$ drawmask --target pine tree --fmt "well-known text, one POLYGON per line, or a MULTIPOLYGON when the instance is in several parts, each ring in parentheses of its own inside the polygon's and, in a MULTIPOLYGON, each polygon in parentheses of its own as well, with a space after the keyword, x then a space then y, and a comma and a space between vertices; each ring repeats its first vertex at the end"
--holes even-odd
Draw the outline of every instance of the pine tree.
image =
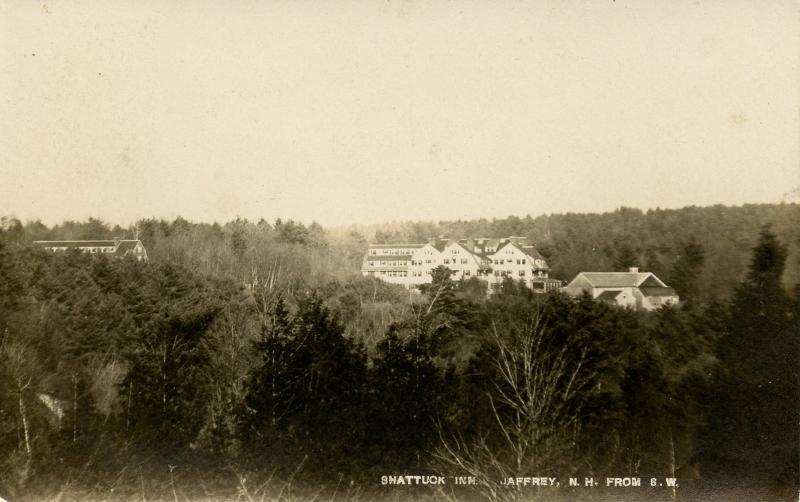
POLYGON ((714 461, 724 474, 755 486, 767 483, 776 488, 797 487, 797 470, 798 378, 797 358, 800 351, 796 330, 793 326, 791 300, 780 283, 788 251, 766 225, 761 232, 746 279, 736 290, 731 307, 731 319, 728 331, 720 341, 719 354, 723 370, 717 394, 718 400, 712 405, 711 434, 714 461))
POLYGON ((250 376, 245 400, 247 407, 242 418, 242 439, 255 456, 268 452, 272 455, 307 457, 309 464, 319 469, 329 468, 339 462, 344 470, 348 459, 357 458, 352 453, 362 441, 361 427, 363 423, 359 411, 366 374, 366 357, 361 348, 343 336, 343 329, 334 316, 315 294, 300 302, 297 312, 292 316, 280 301, 256 346, 262 361, 250 376))
POLYGON ((404 339, 399 335, 398 326, 391 326, 386 336, 378 345, 378 352, 370 372, 368 429, 367 436, 371 444, 366 453, 383 469, 396 469, 403 470, 421 466, 418 461, 434 445, 437 438, 435 426, 437 410, 443 398, 443 381, 440 371, 436 368, 426 347, 423 334, 412 335, 404 339))
POLYGON ((703 267, 705 260, 705 252, 701 244, 699 244, 693 236, 682 248, 681 253, 674 264, 670 277, 670 284, 676 291, 682 301, 692 301, 697 298, 698 290, 698 279, 703 267))
POLYGON ((636 250, 632 248, 629 244, 623 243, 616 252, 614 256, 614 269, 617 271, 627 271, 627 268, 637 266, 639 257, 636 250))

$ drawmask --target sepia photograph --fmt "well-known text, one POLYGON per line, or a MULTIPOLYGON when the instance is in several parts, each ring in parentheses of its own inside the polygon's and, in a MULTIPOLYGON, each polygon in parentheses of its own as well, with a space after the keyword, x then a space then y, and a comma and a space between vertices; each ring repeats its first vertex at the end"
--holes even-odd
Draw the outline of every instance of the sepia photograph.
POLYGON ((798 501, 800 492, 800 4, 793 0, 598 0, 587 2, 496 0, 0 0, 0 502, 249 502, 798 501))

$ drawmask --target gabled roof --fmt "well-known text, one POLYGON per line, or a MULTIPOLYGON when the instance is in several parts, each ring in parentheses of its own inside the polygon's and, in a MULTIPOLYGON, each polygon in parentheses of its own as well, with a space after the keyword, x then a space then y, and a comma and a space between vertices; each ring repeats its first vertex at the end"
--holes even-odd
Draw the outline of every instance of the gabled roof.
POLYGON ((602 301, 606 301, 615 302, 617 296, 623 291, 619 290, 607 290, 598 295, 596 299, 602 301))
POLYGON ((593 287, 602 288, 625 287, 637 287, 642 283, 651 277, 656 280, 659 287, 665 287, 667 286, 653 274, 649 272, 582 272, 578 275, 583 276, 593 287))
POLYGON ((116 249, 114 253, 117 256, 125 256, 128 252, 132 252, 136 246, 140 242, 137 240, 122 240, 124 241, 119 241, 119 245, 116 249))
POLYGON ((639 289, 645 296, 652 297, 664 297, 677 296, 677 294, 673 288, 669 287, 643 287, 639 289))
POLYGON ((449 245, 453 243, 458 243, 459 241, 455 239, 438 239, 433 243, 431 245, 440 252, 441 252, 449 245))
POLYGON ((533 258, 536 259, 546 260, 545 259, 541 254, 536 247, 532 246, 522 246, 521 248, 524 253, 533 258))
MULTIPOLYGON (((493 254, 497 254, 510 245, 514 247, 529 257, 534 260, 542 260, 544 263, 544 265, 537 268, 544 269, 550 269, 546 262, 546 260, 536 248, 535 246, 531 245, 523 245, 519 244, 519 241, 507 241, 500 246, 493 254)), ((532 265, 535 263, 531 263, 532 265)))
POLYGON ((445 242, 442 251, 449 246, 456 245, 473 255, 475 254, 474 249, 469 247, 466 243, 467 239, 461 239, 457 240, 453 239, 445 242))
MULTIPOLYGON (((34 241, 33 244, 39 247, 65 247, 69 248, 86 247, 115 247, 116 245, 115 240, 71 240, 67 241, 34 241)), ((139 241, 131 241, 135 243, 139 241)))
POLYGON ((495 253, 499 253, 501 250, 505 248, 509 245, 514 245, 514 243, 508 242, 500 242, 495 251, 495 253))
POLYGON ((374 249, 382 249, 403 248, 422 248, 427 244, 369 244, 367 248, 374 249))
MULTIPOLYGON (((508 240, 507 238, 467 238, 463 239, 458 239, 457 242, 463 246, 467 250, 471 253, 481 256, 485 256, 487 253, 487 248, 494 249, 491 253, 495 252, 500 244, 508 240)), ((442 240, 440 252, 444 247, 454 240, 442 240)))

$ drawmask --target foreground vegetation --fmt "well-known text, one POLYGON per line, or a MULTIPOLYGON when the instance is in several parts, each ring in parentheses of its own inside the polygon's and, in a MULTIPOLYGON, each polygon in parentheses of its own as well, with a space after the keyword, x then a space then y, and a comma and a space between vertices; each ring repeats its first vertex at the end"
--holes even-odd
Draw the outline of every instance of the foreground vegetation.
MULTIPOLYGON (((681 497, 717 490, 741 490, 764 500, 793 496, 797 481, 798 287, 786 288, 787 247, 769 226, 755 232, 746 266, 726 297, 710 300, 702 278, 716 248, 698 240, 680 243, 687 251, 662 271, 687 298, 681 306, 648 313, 616 308, 584 297, 576 301, 557 294, 538 297, 511 280, 490 296, 479 281, 454 282, 442 268, 419 295, 353 273, 364 251, 364 237, 345 233, 343 238, 292 222, 254 224, 241 220, 224 226, 142 220, 136 229, 148 248, 151 264, 78 253, 56 254, 32 250, 27 243, 38 238, 110 237, 131 229, 110 229, 97 220, 50 229, 36 224, 6 224, 0 242, 0 496, 10 499, 254 500, 340 498, 357 500, 574 498, 574 491, 534 491, 499 485, 505 478, 521 475, 679 477, 681 497), (473 477, 480 482, 471 489, 381 486, 380 477, 387 474, 440 474, 473 477)), ((593 498, 671 498, 669 489, 633 492, 598 491, 593 498)))

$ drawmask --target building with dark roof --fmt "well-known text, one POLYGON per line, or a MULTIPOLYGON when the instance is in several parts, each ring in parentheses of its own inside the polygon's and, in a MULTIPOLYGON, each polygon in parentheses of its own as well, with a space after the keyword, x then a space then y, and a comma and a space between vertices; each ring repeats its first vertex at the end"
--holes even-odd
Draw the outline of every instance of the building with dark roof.
POLYGON ((54 252, 65 252, 69 250, 75 249, 92 254, 103 254, 121 258, 126 257, 132 257, 139 261, 148 262, 148 256, 146 250, 141 241, 137 239, 132 240, 116 239, 111 240, 82 240, 60 241, 34 241, 33 245, 44 250, 54 252))
POLYGON ((651 272, 639 272, 638 268, 633 267, 626 272, 581 272, 566 286, 561 290, 571 296, 578 297, 587 292, 595 299, 613 304, 645 310, 653 310, 665 305, 673 305, 679 303, 679 298, 675 290, 667 285, 651 272))

